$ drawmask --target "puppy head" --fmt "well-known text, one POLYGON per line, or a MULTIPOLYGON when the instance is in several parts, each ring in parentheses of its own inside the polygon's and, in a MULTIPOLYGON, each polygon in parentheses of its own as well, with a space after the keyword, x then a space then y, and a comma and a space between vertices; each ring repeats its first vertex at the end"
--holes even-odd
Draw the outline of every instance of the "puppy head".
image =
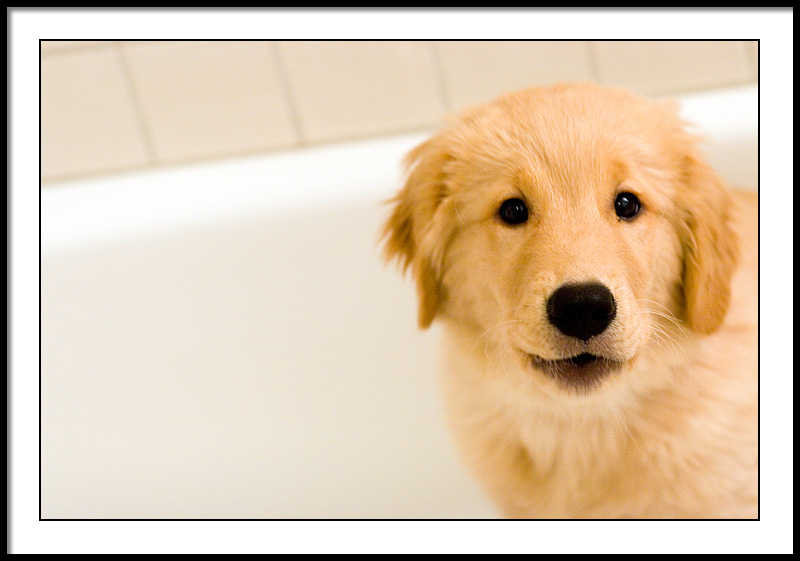
POLYGON ((687 329, 705 335, 718 329, 726 313, 737 248, 729 217, 730 199, 721 181, 699 155, 694 137, 686 132, 673 106, 650 102, 624 91, 585 84, 535 88, 507 95, 474 109, 408 154, 408 181, 392 202, 394 208, 384 228, 386 257, 396 259, 415 276, 419 300, 419 325, 424 328, 439 316, 473 327, 483 337, 564 385, 585 389, 596 387, 609 371, 621 371, 649 349, 664 345, 659 336, 675 339, 687 329))

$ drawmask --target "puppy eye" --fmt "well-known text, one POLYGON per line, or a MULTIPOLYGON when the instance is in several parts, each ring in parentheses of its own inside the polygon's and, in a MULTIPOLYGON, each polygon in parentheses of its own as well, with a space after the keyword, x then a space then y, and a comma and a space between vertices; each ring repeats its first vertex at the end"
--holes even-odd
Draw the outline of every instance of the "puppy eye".
POLYGON ((624 192, 617 195, 615 202, 615 210, 618 217, 626 219, 630 219, 636 216, 641 210, 641 204, 638 198, 633 194, 628 192, 624 192))
POLYGON ((499 213, 500 218, 509 225, 514 225, 524 223, 528 218, 528 210, 524 201, 518 198, 512 198, 503 202, 500 208, 499 213))

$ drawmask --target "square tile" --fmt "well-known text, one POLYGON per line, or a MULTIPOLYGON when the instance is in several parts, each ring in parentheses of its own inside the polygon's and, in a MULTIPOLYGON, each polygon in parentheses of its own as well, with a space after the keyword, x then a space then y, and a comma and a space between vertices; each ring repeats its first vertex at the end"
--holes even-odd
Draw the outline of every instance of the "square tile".
POLYGON ((317 142, 413 130, 430 126, 435 123, 444 110, 439 90, 433 57, 428 43, 416 41, 280 41, 279 48, 304 136, 309 142, 317 142))
POLYGON ((627 87, 645 94, 658 94, 738 84, 749 81, 751 74, 748 67, 746 48, 743 41, 599 41, 591 43, 596 55, 598 71, 602 82, 608 85, 627 87))
POLYGON ((149 160, 145 141, 124 76, 118 55, 110 48, 66 52, 41 58, 41 172, 43 180, 125 169, 147 165, 149 160))
POLYGON ((167 41, 163 42, 124 42, 122 48, 159 162, 175 162, 251 152, 295 145, 298 139, 291 117, 274 54, 274 45, 265 41, 167 41))
POLYGON ((593 79, 587 41, 437 41, 435 45, 442 66, 444 82, 452 109, 459 109, 467 105, 490 100, 503 93, 538 85, 543 85, 560 82, 584 81, 593 79))

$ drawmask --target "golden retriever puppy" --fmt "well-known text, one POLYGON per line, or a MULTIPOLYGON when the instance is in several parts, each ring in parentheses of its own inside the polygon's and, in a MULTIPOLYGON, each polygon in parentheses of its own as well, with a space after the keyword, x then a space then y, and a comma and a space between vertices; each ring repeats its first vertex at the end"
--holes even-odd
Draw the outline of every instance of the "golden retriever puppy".
POLYGON ((384 233, 386 255, 413 271, 419 299, 419 324, 423 329, 436 320, 443 324, 442 379, 449 422, 465 462, 506 517, 527 518, 758 518, 757 279, 757 195, 729 191, 705 161, 672 104, 645 100, 623 90, 580 84, 526 89, 472 109, 408 155, 408 181, 395 199, 384 233))

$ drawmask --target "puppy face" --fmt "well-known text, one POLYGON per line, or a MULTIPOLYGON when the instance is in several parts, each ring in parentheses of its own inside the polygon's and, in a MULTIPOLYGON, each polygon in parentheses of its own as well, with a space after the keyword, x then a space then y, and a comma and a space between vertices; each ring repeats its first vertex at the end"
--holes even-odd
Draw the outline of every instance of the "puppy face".
POLYGON ((419 298, 419 324, 426 328, 437 316, 470 328, 510 378, 515 376, 535 390, 559 398, 669 382, 647 375, 651 365, 680 359, 691 333, 707 334, 717 330, 725 315, 737 245, 728 222, 728 195, 712 170, 699 158, 693 137, 685 132, 674 107, 644 100, 626 92, 584 84, 524 90, 473 110, 408 155, 409 175, 385 228, 387 256, 396 258, 415 275, 419 298))

